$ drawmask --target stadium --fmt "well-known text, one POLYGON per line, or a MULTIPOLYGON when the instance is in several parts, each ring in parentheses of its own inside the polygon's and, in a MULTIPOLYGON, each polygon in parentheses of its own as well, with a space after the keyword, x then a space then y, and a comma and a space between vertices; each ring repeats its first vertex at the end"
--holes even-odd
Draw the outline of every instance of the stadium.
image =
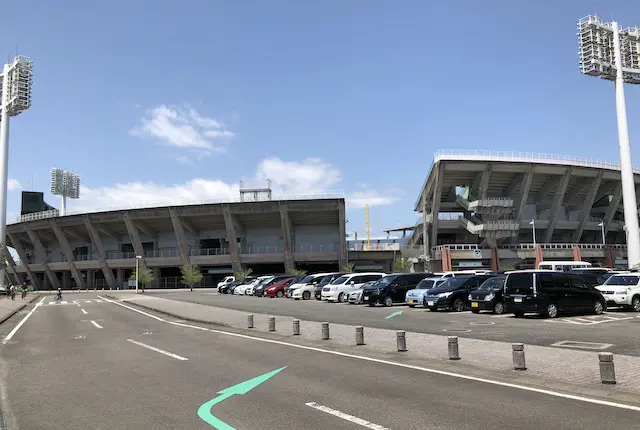
MULTIPOLYGON (((449 270, 477 268, 503 269, 511 267, 530 268, 542 260, 581 260, 608 267, 626 267, 626 238, 623 213, 620 166, 614 164, 586 159, 520 152, 461 151, 443 150, 436 153, 430 170, 416 200, 414 210, 421 214, 408 241, 412 245, 422 247, 421 255, 416 261, 435 270, 449 270)), ((634 177, 637 191, 640 183, 640 170, 634 169, 634 177)))

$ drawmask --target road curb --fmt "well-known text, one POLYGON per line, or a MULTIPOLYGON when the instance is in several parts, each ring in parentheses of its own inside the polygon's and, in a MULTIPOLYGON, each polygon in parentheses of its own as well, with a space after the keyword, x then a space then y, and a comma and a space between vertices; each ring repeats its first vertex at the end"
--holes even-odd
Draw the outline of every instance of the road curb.
POLYGON ((13 311, 7 316, 6 317, 0 318, 0 325, 4 323, 11 318, 16 314, 32 303, 40 297, 40 295, 39 294, 34 297, 34 298, 30 300, 20 307, 13 311))
MULTIPOLYGON (((219 327, 232 328, 234 327, 226 323, 207 321, 203 320, 184 316, 172 313, 149 306, 143 305, 139 303, 132 301, 128 301, 124 301, 129 305, 158 313, 164 315, 179 319, 185 321, 193 322, 203 324, 219 327)), ((112 296, 108 295, 103 296, 109 299, 118 301, 118 299, 112 296)))

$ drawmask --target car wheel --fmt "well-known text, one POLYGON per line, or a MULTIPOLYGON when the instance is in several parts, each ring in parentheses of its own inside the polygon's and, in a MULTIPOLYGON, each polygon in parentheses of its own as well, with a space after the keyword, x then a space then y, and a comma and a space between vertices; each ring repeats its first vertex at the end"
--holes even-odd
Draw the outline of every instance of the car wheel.
POLYGON ((337 302, 343 302, 344 293, 343 295, 343 293, 339 293, 338 297, 337 302))
POLYGON ((465 306, 464 302, 462 299, 458 298, 454 300, 452 307, 455 312, 461 312, 464 310, 465 306))
POLYGON ((558 314, 558 310, 556 305, 552 303, 550 303, 547 307, 545 314, 550 318, 556 318, 558 314))
POLYGON ((387 307, 391 307, 393 305, 393 301, 391 297, 387 296, 384 300, 384 305, 387 307))
POLYGON ((494 306, 494 313, 497 314, 503 314, 504 312, 504 303, 502 302, 497 302, 494 306))
POLYGON ((594 303, 593 309, 595 314, 597 315, 601 315, 604 311, 604 305, 600 300, 596 300, 594 303))
POLYGON ((276 292, 276 296, 279 298, 283 297, 284 293, 284 292, 280 290, 276 292))
POLYGON ((302 295, 302 296, 304 300, 309 300, 310 298, 310 292, 308 291, 304 291, 302 295))
POLYGON ((632 300, 632 307, 634 311, 639 312, 640 312, 640 296, 634 296, 632 300))

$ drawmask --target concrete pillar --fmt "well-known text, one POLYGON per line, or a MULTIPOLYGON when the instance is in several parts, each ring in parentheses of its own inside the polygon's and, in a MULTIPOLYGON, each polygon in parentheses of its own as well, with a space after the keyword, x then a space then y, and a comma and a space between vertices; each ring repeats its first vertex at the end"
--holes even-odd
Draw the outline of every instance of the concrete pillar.
POLYGON ((281 202, 279 207, 281 222, 281 228, 284 241, 284 257, 285 273, 291 273, 295 268, 295 263, 294 258, 295 246, 293 238, 293 230, 289 212, 285 202, 281 202))
POLYGON ((49 222, 55 235, 58 242, 63 250, 64 255, 69 265, 69 270, 71 271, 71 275, 74 277, 76 284, 80 289, 84 289, 84 280, 80 273, 76 267, 73 253, 66 236, 63 231, 58 225, 55 219, 50 219, 49 222))
POLYGON ((339 220, 338 219, 339 227, 338 250, 338 259, 340 271, 346 270, 348 264, 347 257, 346 225, 345 203, 343 199, 338 202, 339 220))
MULTIPOLYGON (((157 285, 159 286, 161 282, 160 275, 161 277, 161 269, 157 267, 155 268, 153 268, 154 280, 152 283, 152 284, 157 285)), ((173 286, 175 287, 179 286, 177 285, 173 286)), ((151 288, 151 286, 148 287, 151 288)))
POLYGON ((614 268, 615 266, 615 259, 614 257, 612 248, 608 245, 605 249, 604 267, 609 268, 614 268))
POLYGON ((116 281, 117 287, 121 287, 123 285, 124 281, 124 272, 122 268, 117 268, 116 271, 116 281))
POLYGON ((40 263, 44 265, 45 272, 50 281, 52 285, 56 289, 60 287, 59 281, 57 277, 51 270, 48 264, 48 257, 45 249, 40 239, 37 234, 25 225, 25 229, 31 241, 34 246, 36 254, 36 262, 40 263))
POLYGON ((586 197, 583 202, 579 217, 579 225, 572 235, 572 243, 579 243, 587 222, 597 194, 601 184, 604 173, 604 170, 600 170, 597 175, 591 183, 586 197))
MULTIPOLYGON (((52 286, 49 277, 45 275, 43 278, 44 290, 51 290, 52 288, 52 286)), ((39 276, 39 274, 36 275, 39 276)))
POLYGON ((190 263, 190 257, 188 253, 188 248, 185 236, 184 229, 175 209, 176 208, 169 208, 169 211, 176 238, 176 242, 178 246, 180 253, 181 261, 183 265, 190 263))
POLYGON ((499 259, 498 248, 496 247, 492 247, 491 250, 491 270, 495 272, 501 271, 500 270, 500 263, 499 259))
POLYGON ((572 171, 572 167, 568 167, 565 171, 565 173, 560 179, 557 185, 555 194, 551 209, 551 216, 544 238, 544 243, 550 243, 558 218, 559 214, 570 179, 572 171))
POLYGON ((572 248, 573 248, 573 261, 582 261, 581 256, 580 248, 579 247, 574 245, 572 248))
POLYGON ((63 271, 62 272, 62 289, 66 290, 70 288, 70 285, 69 272, 65 270, 63 271))
POLYGON ((544 261, 542 249, 540 245, 536 245, 535 252, 535 264, 534 268, 537 269, 538 269, 540 263, 544 261))
POLYGON ((445 164, 441 161, 436 171, 436 177, 431 208, 431 225, 432 223, 431 230, 430 240, 432 246, 438 246, 439 212, 441 203, 445 164))
POLYGON ((25 267, 26 273, 33 284, 38 290, 42 289, 42 285, 39 280, 36 273, 32 272, 26 254, 25 250, 21 243, 16 236, 10 233, 7 233, 7 236, 11 242, 12 247, 15 249, 20 259, 21 266, 25 267))
POLYGON ((443 272, 452 271, 452 265, 450 249, 447 247, 443 247, 442 250, 442 268, 443 272))
MULTIPOLYGON (((98 231, 91 222, 89 215, 84 215, 83 218, 93 246, 97 252, 104 278, 111 288, 115 288, 116 280, 113 275, 113 273, 107 262, 105 250, 98 231)), ((93 286, 95 287, 95 282, 93 286)))
POLYGON ((223 209, 223 215, 224 217, 227 240, 229 244, 229 248, 233 273, 242 272, 242 265, 239 254, 237 236, 235 223, 229 207, 225 206, 223 209))

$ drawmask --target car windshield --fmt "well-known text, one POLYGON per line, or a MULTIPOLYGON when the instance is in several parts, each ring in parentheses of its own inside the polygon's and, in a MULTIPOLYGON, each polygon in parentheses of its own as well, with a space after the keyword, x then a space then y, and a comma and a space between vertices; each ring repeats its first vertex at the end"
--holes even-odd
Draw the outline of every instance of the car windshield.
POLYGON ((321 283, 324 278, 323 276, 315 276, 309 283, 308 281, 308 285, 317 285, 321 283))
POLYGON ((376 286, 381 287, 388 285, 396 279, 399 275, 389 275, 391 276, 386 276, 381 278, 376 284, 376 286))
POLYGON ((335 285, 342 284, 346 283, 351 277, 352 276, 348 276, 344 275, 346 276, 341 276, 331 282, 331 285, 335 285))
POLYGON ((639 276, 617 275, 619 276, 612 276, 607 279, 604 285, 610 285, 627 286, 638 285, 639 276))
POLYGON ((496 277, 490 278, 483 282, 478 289, 484 291, 493 291, 501 289, 504 286, 505 276, 498 276, 496 277))
POLYGON ((428 289, 432 288, 435 284, 436 280, 432 279, 422 279, 424 280, 420 281, 416 287, 416 289, 428 289))
POLYGON ((303 284, 306 284, 313 280, 314 278, 314 276, 312 275, 308 275, 310 276, 307 276, 297 283, 303 284))
POLYGON ((438 286, 430 290, 430 293, 438 293, 454 291, 458 289, 468 280, 473 276, 457 276, 449 278, 444 282, 438 286))
POLYGON ((334 278, 335 275, 329 275, 324 277, 323 277, 319 283, 318 282, 318 286, 323 286, 330 283, 334 278))

